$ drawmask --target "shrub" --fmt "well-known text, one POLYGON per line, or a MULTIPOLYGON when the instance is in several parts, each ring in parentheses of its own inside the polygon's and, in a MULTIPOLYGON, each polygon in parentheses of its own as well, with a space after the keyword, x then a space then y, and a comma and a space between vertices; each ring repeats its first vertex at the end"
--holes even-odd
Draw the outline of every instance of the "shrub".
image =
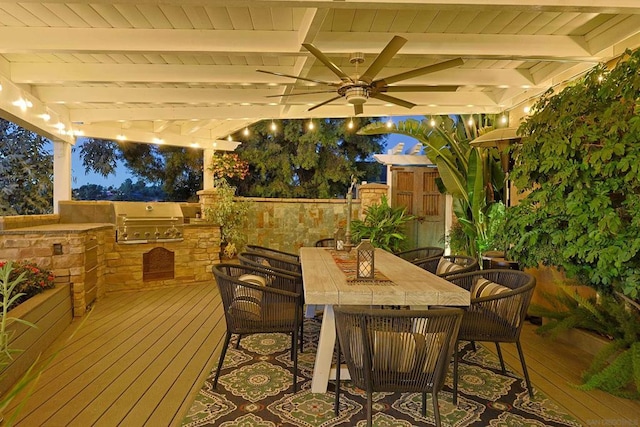
MULTIPOLYGON (((53 273, 47 270, 42 269, 34 263, 26 261, 13 261, 12 268, 9 274, 9 281, 13 282, 22 274, 24 274, 22 281, 14 288, 12 295, 19 294, 24 294, 17 298, 13 303, 11 308, 32 297, 37 294, 42 292, 55 286, 53 273)), ((4 267, 6 263, 5 261, 0 261, 0 268, 4 267)))

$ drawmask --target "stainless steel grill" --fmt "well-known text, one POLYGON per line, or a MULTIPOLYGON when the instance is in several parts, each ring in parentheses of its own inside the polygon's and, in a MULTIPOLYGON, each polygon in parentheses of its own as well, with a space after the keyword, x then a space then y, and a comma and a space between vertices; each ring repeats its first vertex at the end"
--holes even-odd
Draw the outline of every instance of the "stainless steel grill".
POLYGON ((178 203, 130 202, 115 202, 114 207, 116 219, 116 242, 123 244, 137 244, 159 242, 183 241, 184 216, 178 203))

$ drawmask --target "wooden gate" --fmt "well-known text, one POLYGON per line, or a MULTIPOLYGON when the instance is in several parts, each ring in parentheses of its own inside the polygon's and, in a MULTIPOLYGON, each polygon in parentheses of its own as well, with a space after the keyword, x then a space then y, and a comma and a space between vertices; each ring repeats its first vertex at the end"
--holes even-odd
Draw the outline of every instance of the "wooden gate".
POLYGON ((435 181, 439 175, 436 168, 423 166, 417 167, 409 167, 391 166, 392 180, 392 206, 402 206, 406 208, 407 212, 418 217, 409 223, 407 231, 408 237, 407 248, 426 246, 435 246, 444 247, 445 221, 445 196, 439 193, 435 181))

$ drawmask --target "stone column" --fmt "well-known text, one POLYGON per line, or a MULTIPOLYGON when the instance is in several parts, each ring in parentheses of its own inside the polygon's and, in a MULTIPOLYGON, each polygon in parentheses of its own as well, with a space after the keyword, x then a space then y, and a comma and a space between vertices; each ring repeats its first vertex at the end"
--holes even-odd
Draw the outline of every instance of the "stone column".
POLYGON ((387 195, 389 187, 384 184, 370 183, 359 185, 358 191, 361 204, 360 211, 360 220, 364 219, 366 210, 369 206, 380 203, 383 196, 387 195))
POLYGON ((71 144, 65 141, 55 140, 53 142, 54 151, 53 174, 54 179, 53 200, 53 209, 55 214, 59 213, 58 201, 67 201, 72 199, 71 186, 72 179, 71 166, 71 144))

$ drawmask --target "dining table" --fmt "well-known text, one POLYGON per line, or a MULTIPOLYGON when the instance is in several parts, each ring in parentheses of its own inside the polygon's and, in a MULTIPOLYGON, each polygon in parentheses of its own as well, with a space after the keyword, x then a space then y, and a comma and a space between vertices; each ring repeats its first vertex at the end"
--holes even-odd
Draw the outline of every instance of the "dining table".
MULTIPOLYGON (((469 292, 391 253, 379 248, 375 248, 374 259, 375 275, 373 279, 359 279, 356 274, 356 252, 355 248, 350 251, 337 251, 331 248, 311 247, 302 247, 300 251, 305 300, 306 304, 324 306, 323 314, 312 379, 311 389, 312 393, 326 393, 329 380, 335 378, 335 368, 331 368, 336 337, 335 322, 333 305, 391 306, 408 306, 412 308, 425 308, 431 306, 467 306, 471 303, 469 292)), ((347 369, 341 369, 341 378, 349 378, 347 369)))

